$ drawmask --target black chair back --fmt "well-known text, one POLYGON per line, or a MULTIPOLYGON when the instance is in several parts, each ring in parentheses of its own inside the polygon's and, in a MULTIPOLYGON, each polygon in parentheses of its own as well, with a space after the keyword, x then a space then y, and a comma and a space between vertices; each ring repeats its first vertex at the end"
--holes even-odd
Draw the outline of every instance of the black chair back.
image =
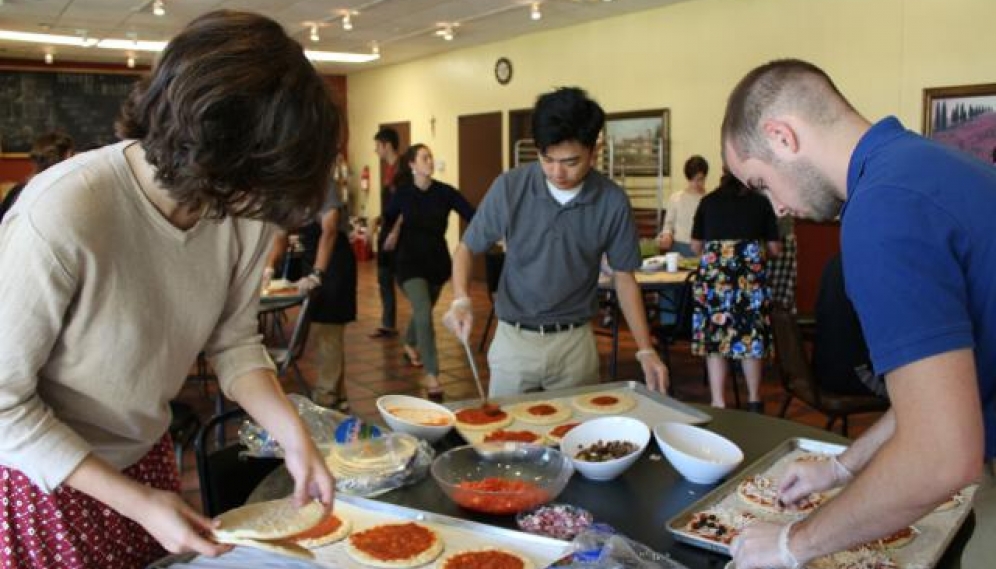
POLYGON ((223 427, 234 422, 240 422, 249 416, 243 409, 237 408, 215 416, 205 423, 198 434, 195 443, 195 453, 203 511, 206 516, 212 517, 244 504, 251 493, 264 478, 284 462, 279 459, 243 457, 239 455, 247 448, 239 442, 217 449, 210 449, 211 433, 217 425, 223 427))

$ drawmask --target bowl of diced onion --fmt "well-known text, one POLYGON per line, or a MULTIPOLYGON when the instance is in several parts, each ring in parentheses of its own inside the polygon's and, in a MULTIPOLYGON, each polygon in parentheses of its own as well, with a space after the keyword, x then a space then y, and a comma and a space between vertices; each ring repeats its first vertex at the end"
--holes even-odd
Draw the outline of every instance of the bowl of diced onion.
POLYGON ((598 481, 607 481, 618 477, 637 460, 649 443, 651 435, 650 430, 641 420, 620 416, 612 416, 589 420, 574 428, 565 435, 560 444, 561 451, 571 457, 574 467, 586 478, 598 481))

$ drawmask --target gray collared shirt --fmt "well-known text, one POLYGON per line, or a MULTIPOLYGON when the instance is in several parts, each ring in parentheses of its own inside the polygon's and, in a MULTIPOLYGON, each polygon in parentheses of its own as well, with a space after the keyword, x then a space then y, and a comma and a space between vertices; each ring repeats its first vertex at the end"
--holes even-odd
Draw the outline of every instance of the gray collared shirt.
POLYGON ((506 244, 506 257, 495 300, 496 315, 502 320, 532 325, 577 322, 592 318, 597 311, 597 288, 601 256, 606 253, 611 269, 632 273, 641 266, 638 234, 627 195, 619 186, 595 170, 589 172, 578 195, 562 206, 549 193, 541 167, 538 161, 509 171, 496 178, 463 237, 464 244, 474 253, 481 253, 503 238, 506 244))

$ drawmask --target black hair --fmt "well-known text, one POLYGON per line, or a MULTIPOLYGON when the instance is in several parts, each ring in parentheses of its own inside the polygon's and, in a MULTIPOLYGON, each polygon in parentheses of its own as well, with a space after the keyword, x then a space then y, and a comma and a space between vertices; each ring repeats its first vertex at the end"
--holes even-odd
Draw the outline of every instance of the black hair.
POLYGON ((381 127, 374 136, 374 140, 379 142, 388 144, 393 148, 395 152, 399 150, 400 140, 398 133, 394 128, 388 127, 381 127))
POLYGON ((576 87, 562 87, 539 96, 534 106, 532 121, 533 136, 537 148, 542 152, 551 146, 570 141, 576 141, 588 149, 594 149, 605 122, 605 113, 598 103, 591 99, 583 89, 576 87))
POLYGON ((411 144, 399 160, 397 170, 393 182, 394 187, 398 189, 414 184, 414 174, 410 164, 415 161, 420 150, 429 148, 424 144, 421 143, 411 144))
POLYGON ((700 173, 707 177, 709 170, 709 164, 701 155, 694 155, 687 159, 684 165, 684 174, 687 180, 691 181, 694 177, 700 173))

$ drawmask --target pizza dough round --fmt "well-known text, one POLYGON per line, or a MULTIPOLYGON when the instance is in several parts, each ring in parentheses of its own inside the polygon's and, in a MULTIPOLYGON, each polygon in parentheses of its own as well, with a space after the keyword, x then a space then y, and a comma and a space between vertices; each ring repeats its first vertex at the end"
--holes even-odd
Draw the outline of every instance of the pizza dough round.
MULTIPOLYGON (((442 553, 444 546, 441 537, 432 529, 424 525, 412 522, 407 523, 383 524, 372 526, 362 531, 353 533, 345 542, 346 552, 352 559, 359 563, 375 567, 390 569, 407 569, 426 564, 434 560, 442 553), (402 534, 413 530, 412 526, 429 533, 431 541, 427 547, 418 553, 402 558, 383 559, 372 555, 357 546, 357 542, 361 542, 368 532, 396 532, 402 534)), ((403 539, 401 541, 407 543, 409 539, 403 539)))
POLYGON ((229 538, 257 540, 276 540, 304 532, 319 523, 325 516, 325 508, 320 502, 312 501, 299 508, 295 507, 292 497, 282 499, 250 504, 225 512, 216 518, 221 522, 214 532, 215 537, 219 539, 229 538))
MULTIPOLYGON (((493 420, 486 423, 467 423, 461 420, 460 413, 466 409, 462 409, 455 412, 456 416, 456 424, 457 428, 472 431, 491 431, 496 429, 505 427, 511 424, 513 420, 512 416, 507 412, 503 410, 493 415, 493 420)), ((469 409, 480 409, 480 407, 474 407, 469 409)))
POLYGON ((299 545, 311 549, 321 547, 339 541, 344 538, 350 533, 352 525, 349 520, 333 514, 323 520, 316 526, 302 533, 289 538, 299 545))
POLYGON ((535 569, 535 566, 531 560, 514 552, 508 550, 496 548, 482 548, 484 549, 458 551, 447 555, 438 561, 436 565, 437 569, 478 569, 491 566, 486 564, 489 558, 510 556, 513 557, 522 563, 521 569, 535 569))
POLYGON ((583 412, 602 414, 616 414, 623 413, 632 409, 636 406, 636 401, 634 397, 626 393, 618 391, 602 391, 575 396, 572 400, 572 404, 579 410, 583 412))
POLYGON ((777 486, 774 480, 766 476, 757 475, 744 479, 737 487, 737 495, 744 503, 766 512, 776 514, 786 514, 793 515, 806 514, 814 510, 826 500, 827 496, 818 492, 804 498, 791 507, 784 507, 779 502, 777 486))
POLYGON ((268 541, 245 538, 240 538, 229 536, 216 537, 216 542, 224 544, 250 547, 262 550, 287 556, 310 561, 315 559, 314 554, 304 547, 293 542, 287 541, 268 541))
POLYGON ((509 409, 510 414, 516 419, 527 423, 539 425, 550 425, 564 422, 572 416, 573 412, 571 408, 561 402, 552 400, 537 401, 525 402, 514 406, 509 409))

